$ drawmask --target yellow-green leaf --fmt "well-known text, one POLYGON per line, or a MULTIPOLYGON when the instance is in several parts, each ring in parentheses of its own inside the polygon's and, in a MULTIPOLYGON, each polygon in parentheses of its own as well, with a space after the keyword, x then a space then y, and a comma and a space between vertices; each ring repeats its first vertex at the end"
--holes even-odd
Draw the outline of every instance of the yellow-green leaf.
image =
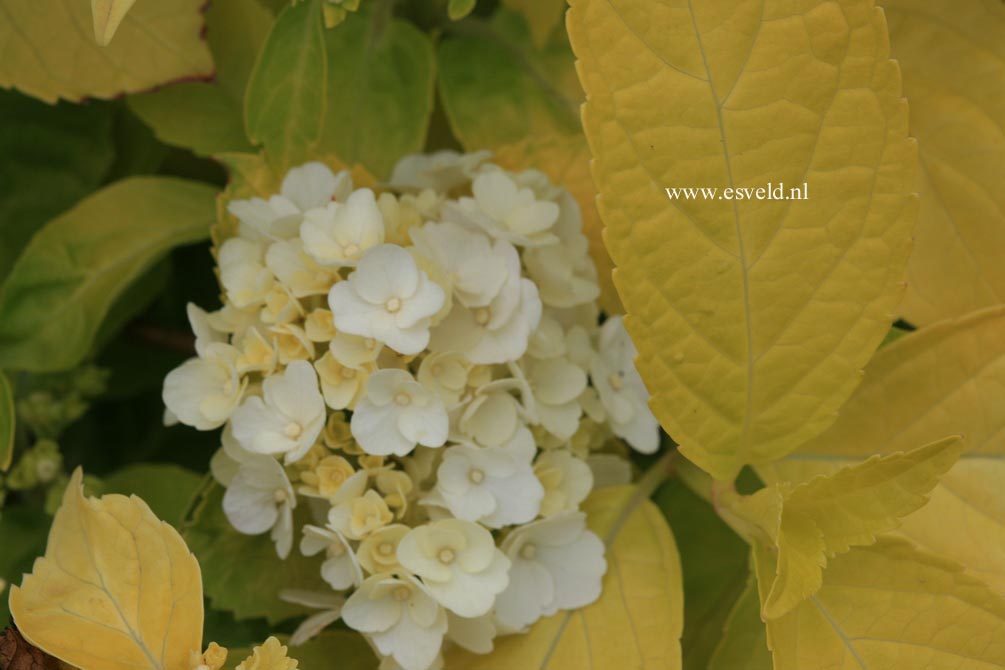
POLYGON ((3 371, 0 369, 0 471, 5 471, 10 467, 13 455, 16 423, 16 418, 13 391, 9 381, 3 371))
POLYGON ((0 87, 12 87, 51 103, 61 98, 77 101, 89 97, 107 99, 126 93, 142 91, 175 81, 207 78, 213 74, 213 61, 202 35, 204 0, 138 0, 121 21, 114 40, 107 46, 100 46, 94 39, 98 26, 92 18, 89 4, 80 0, 5 0, 0 8, 0 44, 5 45, 0 62, 0 87))
POLYGON ((745 463, 769 463, 824 430, 860 380, 860 371, 884 337, 899 297, 916 207, 912 188, 917 147, 907 134, 907 111, 896 63, 889 58, 884 17, 871 1, 817 2, 706 0, 657 4, 640 0, 573 0, 567 21, 587 99, 583 114, 608 249, 617 267, 615 282, 628 314, 626 325, 639 350, 639 368, 653 396, 650 406, 685 455, 718 478, 733 477, 745 463), (808 200, 669 200, 665 187, 756 188, 769 185, 807 186, 808 200))
POLYGON ((244 93, 256 56, 272 25, 273 16, 255 0, 214 0, 206 10, 207 40, 212 51, 217 70, 213 82, 185 82, 127 98, 130 108, 152 128, 159 139, 166 143, 189 148, 203 156, 230 151, 249 151, 252 147, 245 131, 243 113, 244 93))
POLYGON ((245 93, 244 115, 248 136, 253 142, 262 146, 276 170, 282 174, 290 167, 309 159, 312 147, 319 139, 325 116, 326 76, 326 60, 322 19, 318 0, 307 0, 284 8, 276 20, 260 52, 245 93))
POLYGON ((458 20, 468 15, 475 8, 476 0, 449 0, 448 5, 448 15, 451 20, 458 20))
POLYGON ((49 223, 34 236, 14 266, 0 292, 0 366, 9 369, 43 371, 67 369, 80 362, 87 353, 105 315, 124 290, 173 247, 206 238, 215 216, 215 188, 206 184, 165 177, 137 177, 119 181, 95 193, 49 223))
MULTIPOLYGON (((792 487, 787 482, 763 489, 751 497, 755 511, 753 518, 767 533, 777 548, 777 574, 772 584, 761 583, 765 592, 763 614, 768 619, 782 616, 820 588, 828 558, 848 551, 851 547, 872 544, 878 534, 896 528, 901 518, 922 507, 927 501, 927 495, 956 461, 962 448, 960 437, 950 437, 906 453, 896 453, 883 457, 875 456, 864 462, 792 487)), ((732 508, 742 516, 744 500, 732 508)))
POLYGON ((191 670, 191 654, 202 650, 203 604, 199 565, 176 530, 156 517, 141 499, 112 494, 98 499, 84 497, 80 468, 73 474, 51 528, 45 556, 36 560, 31 574, 24 577, 20 587, 11 587, 10 610, 21 633, 33 644, 70 665, 89 670, 191 670))
MULTIPOLYGON (((953 563, 921 552, 902 540, 883 538, 873 546, 856 548, 830 562, 821 590, 789 614, 768 623, 768 643, 773 652, 774 670, 897 669, 966 670, 993 670, 1005 666, 1005 601, 953 563)), ((774 573, 773 556, 760 546, 753 550, 763 602, 766 582, 774 573)))
POLYGON ((970 569, 1005 596, 1005 490, 1000 483, 1005 481, 1005 408, 1001 401, 1001 389, 1005 387, 1005 308, 995 306, 958 319, 944 321, 907 335, 880 350, 867 368, 864 382, 841 411, 840 417, 829 430, 780 462, 757 469, 766 482, 788 481, 797 482, 831 472, 874 454, 888 454, 953 433, 966 435, 966 452, 932 492, 930 503, 905 519, 898 532, 929 551, 948 557, 970 569))
POLYGON ((534 43, 538 47, 544 46, 555 29, 561 24, 567 5, 566 0, 502 0, 504 6, 523 15, 529 25, 534 43))
POLYGON ((137 0, 91 0, 91 5, 94 33, 96 42, 101 46, 107 46, 111 40, 125 16, 137 0))
POLYGON ((760 618, 760 604, 755 577, 751 575, 743 592, 735 603, 727 619, 721 639, 706 669, 709 670, 772 670, 772 661, 770 652, 767 646, 765 625, 760 618))
POLYGON ((903 70, 904 88, 911 106, 911 134, 919 140, 920 164, 917 187, 921 205, 913 252, 909 265, 907 294, 900 310, 905 319, 920 326, 1005 302, 1005 265, 1001 262, 1005 249, 1005 193, 1000 185, 1005 181, 1005 101, 1000 84, 1005 78, 1005 5, 993 0, 959 0, 949 3, 938 0, 881 0, 889 22, 892 49, 903 70))
POLYGON ((602 595, 598 601, 580 610, 560 613, 537 622, 527 634, 499 638, 491 655, 479 655, 457 650, 448 653, 446 667, 468 670, 621 670, 628 668, 643 670, 681 670, 680 638, 683 625, 683 597, 679 559, 673 537, 661 512, 650 501, 636 501, 633 487, 612 487, 596 490, 584 503, 589 525, 608 545, 608 570, 604 579, 602 595))

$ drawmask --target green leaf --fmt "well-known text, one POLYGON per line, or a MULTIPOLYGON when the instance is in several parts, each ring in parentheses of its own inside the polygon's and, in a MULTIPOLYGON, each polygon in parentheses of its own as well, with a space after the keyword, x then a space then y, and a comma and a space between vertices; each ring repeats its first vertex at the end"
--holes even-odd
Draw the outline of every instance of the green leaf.
POLYGON ((707 666, 707 670, 772 670, 772 657, 767 645, 765 625, 760 618, 760 605, 756 580, 751 573, 744 590, 729 613, 720 641, 707 666))
POLYGON ((197 154, 208 155, 228 151, 246 151, 252 148, 244 129, 243 103, 245 91, 257 53, 265 40, 273 21, 272 14, 255 0, 214 0, 206 11, 207 39, 217 67, 214 82, 188 82, 174 85, 149 93, 129 96, 129 106, 149 125, 163 142, 191 149, 197 154))
POLYGON ((476 0, 449 0, 448 7, 448 15, 450 19, 455 21, 463 18, 472 12, 476 4, 476 0))
POLYGON ((138 177, 120 181, 90 196, 69 211, 48 223, 33 239, 18 260, 0 294, 0 367, 35 371, 52 371, 70 368, 83 360, 103 319, 117 297, 138 277, 173 247, 205 239, 215 218, 215 189, 204 184, 172 178, 138 177))
POLYGON ((500 9, 489 23, 472 20, 456 26, 440 44, 437 55, 440 70, 439 85, 442 101, 456 136, 468 150, 489 149, 535 137, 579 132, 579 108, 583 95, 575 74, 573 55, 562 32, 540 50, 534 47, 529 27, 522 17, 510 11, 500 9))
POLYGON ((114 156, 112 140, 112 106, 106 103, 77 106, 65 102, 49 105, 12 91, 0 91, 0 185, 0 274, 0 282, 6 276, 18 255, 31 237, 47 220, 58 214, 98 187, 112 164, 114 156))
POLYGON ((667 518, 678 545, 682 548, 681 561, 686 612, 682 642, 684 670, 705 670, 710 657, 721 637, 723 626, 731 606, 743 590, 748 577, 748 545, 718 517, 710 505, 692 492, 676 478, 664 485, 657 493, 654 501, 667 518))
POLYGON ((360 164, 379 178, 388 176, 395 163, 404 155, 420 151, 423 147, 432 110, 435 68, 433 48, 429 38, 408 21, 392 18, 364 6, 337 27, 324 33, 327 56, 327 103, 323 133, 318 148, 319 155, 333 154, 346 165, 360 164))
POLYGON ((173 525, 178 526, 202 483, 203 477, 187 469, 171 464, 142 463, 128 466, 114 472, 103 479, 104 485, 103 493, 117 493, 125 495, 137 495, 144 500, 157 517, 173 525))
POLYGON ((290 648, 289 655, 299 661, 299 667, 318 670, 332 666, 332 659, 338 658, 337 670, 377 670, 379 663, 371 647, 361 635, 353 631, 325 631, 302 645, 290 648))
MULTIPOLYGON (((0 553, 0 578, 10 584, 17 584, 24 573, 30 572, 35 559, 44 553, 49 527, 52 520, 42 509, 42 505, 34 501, 23 501, 15 504, 8 503, 0 514, 0 536, 3 542, 3 549, 0 553)), ((0 590, 0 628, 7 626, 10 620, 6 588, 0 590)))
POLYGON ((285 8, 278 16, 260 52, 245 93, 244 104, 245 125, 251 141, 262 146, 276 170, 283 174, 289 167, 308 160, 311 149, 319 139, 325 115, 326 85, 326 66, 324 34, 318 0, 308 0, 285 8))
POLYGON ((0 471, 7 471, 11 464, 13 456, 16 427, 16 417, 13 390, 7 376, 0 369, 0 471))
POLYGON ((203 38, 205 0, 139 0, 119 25, 115 39, 107 46, 100 46, 95 42, 90 4, 83 0, 4 0, 2 7, 3 19, 0 23, 0 42, 3 46, 3 56, 0 60, 0 88, 14 87, 30 95, 51 103, 61 99, 77 101, 90 97, 108 99, 181 80, 207 78, 213 74, 212 58, 203 38))
MULTIPOLYGON (((320 557, 306 558, 295 549, 285 561, 278 558, 274 544, 267 534, 255 536, 243 535, 233 528, 222 510, 223 488, 210 480, 205 484, 182 526, 182 533, 190 549, 199 559, 203 574, 204 589, 214 608, 231 611, 238 620, 264 616, 272 624, 312 611, 301 606, 279 600, 278 593, 284 589, 301 589, 327 592, 331 590, 320 577, 320 557)), ((296 528, 304 523, 306 509, 301 505, 296 516, 296 528)))

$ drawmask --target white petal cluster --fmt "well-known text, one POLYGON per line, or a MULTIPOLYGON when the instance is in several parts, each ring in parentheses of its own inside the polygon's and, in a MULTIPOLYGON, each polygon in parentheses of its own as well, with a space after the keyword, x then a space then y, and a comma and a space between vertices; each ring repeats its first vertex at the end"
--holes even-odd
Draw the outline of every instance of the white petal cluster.
POLYGON ((216 248, 224 306, 212 314, 189 306, 197 354, 168 375, 164 383, 165 417, 204 431, 222 427, 221 448, 211 461, 213 475, 225 488, 223 510, 238 532, 271 536, 282 559, 295 549, 315 559, 328 593, 286 591, 283 597, 320 610, 300 626, 294 638, 302 642, 339 618, 368 637, 386 669, 431 670, 442 667, 444 646, 456 644, 475 653, 491 653, 496 636, 519 633, 543 616, 584 606, 598 597, 606 567, 602 542, 587 529, 581 505, 596 484, 627 481, 627 446, 650 453, 658 447, 659 431, 633 360, 636 352, 618 316, 601 321, 595 301, 600 291, 575 200, 537 171, 509 172, 489 162, 489 155, 448 152, 402 159, 386 185, 357 188, 348 174, 314 162, 289 170, 278 193, 228 203, 236 232, 216 248))

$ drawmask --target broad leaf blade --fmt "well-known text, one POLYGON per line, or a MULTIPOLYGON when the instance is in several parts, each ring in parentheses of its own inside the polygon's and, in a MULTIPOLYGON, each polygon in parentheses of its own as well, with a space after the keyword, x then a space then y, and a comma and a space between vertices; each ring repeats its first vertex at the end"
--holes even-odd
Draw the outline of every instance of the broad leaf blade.
POLYGON ((190 666, 192 653, 201 651, 203 612, 200 566, 175 529, 158 519, 140 498, 115 495, 87 499, 82 492, 82 471, 78 468, 72 477, 50 531, 45 557, 38 559, 20 587, 11 587, 10 610, 21 633, 34 645, 67 663, 80 668, 135 668, 145 670, 179 670, 190 666))
POLYGON ((204 240, 214 219, 214 189, 208 185, 173 178, 139 177, 123 180, 97 192, 49 223, 34 237, 17 262, 0 292, 0 365, 8 369, 50 371, 70 368, 85 357, 106 313, 129 284, 175 246, 204 240))
POLYGON ((138 0, 119 25, 115 39, 105 47, 96 44, 91 28, 93 24, 89 3, 81 1, 47 0, 5 0, 1 9, 4 19, 0 24, 0 44, 4 45, 4 56, 0 61, 0 87, 13 87, 48 102, 64 99, 78 101, 88 97, 107 99, 126 93, 142 91, 176 81, 209 78, 213 73, 213 62, 202 36, 204 0, 138 0))
POLYGON ((567 18, 580 76, 589 97, 582 116, 592 152, 607 246, 616 264, 615 282, 629 316, 625 323, 639 350, 639 367, 653 395, 652 409, 687 456, 719 479, 735 476, 743 464, 773 461, 825 429, 860 380, 860 370, 884 337, 900 293, 916 206, 912 191, 917 149, 907 133, 907 111, 895 62, 890 61, 882 13, 867 0, 841 4, 713 1, 657 4, 633 0, 574 0, 567 18), (806 182, 808 200, 669 200, 664 188, 690 186, 720 188, 799 187, 806 182))
POLYGON ((126 14, 132 7, 136 0, 91 0, 91 6, 94 34, 96 42, 101 46, 107 46, 110 42, 126 14))
POLYGON ((772 660, 770 651, 767 646, 766 628, 760 617, 760 604, 755 577, 751 575, 743 592, 737 600, 729 614, 718 645, 707 666, 707 670, 772 670, 772 660))
POLYGON ((6 472, 12 463, 16 430, 16 419, 13 390, 7 376, 0 369, 0 472, 6 472))
POLYGON ((326 63, 323 28, 318 0, 308 0, 287 7, 279 14, 259 55, 245 93, 244 108, 245 125, 251 141, 263 147, 277 171, 284 173, 290 167, 307 160, 311 149, 319 139, 325 115, 326 77, 326 63))
POLYGON ((683 625, 683 598, 679 558, 673 537, 659 509, 647 500, 633 510, 626 507, 634 501, 632 487, 611 487, 595 490, 583 505, 591 529, 608 542, 608 569, 600 599, 587 607, 571 612, 563 612, 539 621, 525 634, 498 639, 493 653, 478 655, 459 650, 448 653, 446 666, 477 670, 578 670, 589 667, 598 670, 620 670, 627 667, 645 670, 681 670, 680 637, 683 625))
POLYGON ((922 202, 908 274, 907 293, 899 312, 909 321, 920 326, 1005 302, 1005 265, 1000 261, 1005 253, 1005 194, 1000 186, 1005 180, 1005 102, 1001 82, 1005 81, 1005 6, 991 0, 959 0, 950 4, 934 0, 881 0, 889 22, 891 46, 904 74, 904 89, 911 104, 911 134, 919 140, 920 164, 917 187, 922 202))

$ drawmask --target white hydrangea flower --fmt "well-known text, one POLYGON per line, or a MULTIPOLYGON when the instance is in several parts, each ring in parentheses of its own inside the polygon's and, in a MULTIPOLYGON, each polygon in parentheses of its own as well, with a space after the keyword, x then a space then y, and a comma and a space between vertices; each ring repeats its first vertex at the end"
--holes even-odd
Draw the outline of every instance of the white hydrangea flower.
POLYGON ((551 518, 524 525, 514 530, 503 542, 502 549, 512 561, 507 589, 497 597, 495 613, 497 619, 504 627, 514 630, 522 630, 542 616, 549 616, 560 610, 580 608, 593 602, 600 596, 602 579, 607 567, 603 544, 597 536, 586 528, 586 516, 581 512, 566 512, 551 518))
POLYGON ((514 361, 520 358, 526 351, 530 334, 537 328, 542 312, 542 304, 534 283, 520 275, 520 259, 515 249, 507 244, 504 251, 507 258, 508 277, 498 293, 488 305, 472 309, 456 303, 447 316, 434 328, 429 346, 433 352, 462 352, 472 362, 478 364, 493 364, 514 361))
POLYGON ((305 643, 317 635, 323 630, 341 618, 341 611, 345 601, 344 596, 328 593, 321 593, 299 589, 284 589, 278 594, 281 600, 320 611, 308 617, 301 623, 290 637, 290 645, 295 647, 305 643))
POLYGON ((540 514, 544 517, 551 517, 565 511, 576 510, 592 489, 593 485, 593 474, 588 465, 567 451, 561 450, 550 450, 540 454, 534 464, 534 471, 544 488, 545 494, 541 504, 540 514))
POLYGON ((320 379, 322 391, 326 404, 331 408, 336 410, 347 409, 354 409, 359 400, 362 396, 369 376, 373 370, 373 366, 365 364, 359 367, 352 367, 344 365, 335 359, 329 350, 314 364, 320 379))
POLYGON ((287 464, 299 460, 314 444, 324 427, 326 419, 325 403, 318 386, 318 379, 313 367, 307 361, 294 361, 281 373, 268 377, 262 384, 263 397, 249 397, 234 413, 232 419, 234 437, 246 451, 262 454, 284 454, 287 464))
POLYGON ((239 219, 241 236, 251 239, 288 239, 296 236, 304 213, 312 209, 325 206, 333 200, 344 200, 352 190, 352 180, 347 170, 336 174, 320 162, 311 162, 291 169, 287 174, 281 186, 280 193, 266 200, 257 197, 245 200, 234 200, 228 206, 228 211, 239 219))
POLYGON ((524 361, 524 373, 531 400, 528 404, 531 412, 543 427, 561 440, 568 440, 578 429, 583 410, 578 400, 587 387, 587 374, 583 369, 563 357, 558 357, 544 360, 529 358, 524 361))
POLYGON ((391 524, 377 530, 372 533, 363 540, 358 547, 357 555, 360 564, 370 575, 383 574, 402 574, 403 570, 397 560, 397 548, 402 538, 409 532, 410 528, 403 524, 391 524))
POLYGON ((217 258, 220 272, 220 280, 228 300, 239 309, 260 305, 274 285, 274 277, 272 271, 267 267, 265 258, 267 249, 264 243, 237 237, 226 240, 220 247, 217 258))
POLYGON ((296 505, 296 496, 284 469, 276 459, 270 456, 255 455, 240 463, 236 473, 228 484, 223 500, 223 508, 226 516, 235 529, 244 534, 257 535, 271 530, 271 538, 275 543, 278 556, 283 559, 289 555, 293 540, 293 510, 296 505))
POLYGON ((598 352, 591 365, 590 376, 606 411, 608 421, 615 434, 641 453, 653 453, 659 448, 659 425, 648 406, 649 395, 634 365, 637 352, 624 326, 621 317, 611 317, 606 320, 600 329, 598 352))
POLYGON ((372 338, 358 336, 338 331, 329 344, 329 348, 334 358, 343 365, 350 367, 357 368, 370 363, 375 363, 383 350, 384 344, 372 338))
POLYGON ((383 497, 373 489, 369 489, 363 494, 357 497, 349 497, 337 503, 329 510, 328 519, 328 527, 353 540, 359 540, 387 525, 392 521, 393 515, 383 497))
POLYGON ((300 545, 302 555, 310 557, 325 551, 325 559, 321 566, 321 577, 336 591, 359 586, 363 580, 362 570, 354 552, 346 538, 337 531, 308 524, 303 527, 303 535, 300 545))
POLYGON ((418 253, 436 264, 449 281, 452 290, 460 303, 468 307, 482 307, 487 305, 497 296, 510 274, 512 261, 511 244, 498 240, 494 243, 481 232, 466 229, 459 224, 430 222, 410 232, 418 253))
POLYGON ((439 653, 447 626, 446 614, 433 597, 411 576, 374 575, 366 580, 359 589, 350 596, 342 610, 342 617, 348 626, 369 636, 380 653, 392 657, 405 670, 427 670, 435 661, 439 653))
POLYGON ((498 446, 511 440, 521 424, 522 409, 515 397, 509 391, 509 386, 505 381, 490 383, 476 390, 457 418, 458 441, 469 441, 485 446, 498 446))
POLYGON ((584 248, 581 252, 564 244, 554 244, 545 246, 530 248, 525 251, 523 258, 529 276, 537 285, 542 302, 548 306, 564 308, 595 301, 600 293, 595 266, 584 248))
POLYGON ((491 534, 478 524, 458 519, 443 519, 412 529, 401 541, 398 547, 398 559, 402 566, 421 578, 426 587, 443 606, 461 616, 468 617, 483 616, 493 607, 496 595, 504 590, 508 582, 509 559, 497 548, 491 534))
POLYGON ((305 251, 303 242, 298 239, 276 241, 268 247, 265 258, 266 266, 294 297, 301 298, 309 296, 327 294, 334 282, 338 280, 337 271, 323 266, 316 262, 312 256, 305 251))
POLYGON ((455 518, 481 523, 490 528, 501 528, 508 525, 526 523, 538 516, 544 491, 529 462, 523 460, 518 452, 499 447, 480 447, 457 445, 446 449, 437 473, 437 481, 433 496, 434 501, 446 507, 455 518))
POLYGON ((388 455, 405 456, 419 444, 428 447, 441 447, 447 440, 449 423, 447 413, 441 399, 417 382, 406 370, 384 369, 376 372, 367 379, 365 394, 358 402, 351 420, 352 434, 364 451, 370 454, 384 456, 388 455))
POLYGON ((461 197, 456 205, 448 203, 443 210, 448 219, 459 223, 476 225, 492 236, 519 246, 531 247, 556 243, 559 239, 552 229, 559 217, 559 205, 547 200, 539 200, 533 189, 521 186, 513 176, 499 169, 489 169, 481 172, 474 179, 472 185, 473 198, 461 197))
POLYGON ((247 380, 242 378, 237 367, 239 352, 232 346, 217 342, 197 341, 201 350, 200 357, 190 359, 166 375, 162 392, 162 398, 167 408, 180 422, 200 430, 211 430, 223 425, 238 407, 247 385, 247 380))
POLYGON ((370 189, 359 189, 351 194, 345 203, 332 202, 321 208, 314 209, 306 213, 299 231, 304 247, 314 260, 321 265, 338 267, 355 265, 365 251, 384 242, 384 223, 382 215, 377 206, 374 194, 370 189))
POLYGON ((445 193, 470 181, 476 169, 492 155, 488 150, 464 154, 451 150, 442 150, 431 154, 415 154, 404 157, 393 168, 389 183, 390 187, 406 190, 417 190, 428 189, 445 193))
POLYGON ((432 391, 438 395, 448 409, 452 408, 458 404, 468 385, 469 375, 472 366, 463 355, 456 353, 432 353, 424 357, 417 373, 417 379, 425 388, 432 391))
POLYGON ((452 642, 473 653, 485 655, 493 651, 494 641, 498 631, 492 614, 468 618, 459 616, 449 611, 447 612, 448 626, 446 636, 452 642))
POLYGON ((375 339, 403 354, 418 354, 428 345, 430 318, 439 311, 445 300, 444 291, 429 279, 425 272, 420 271, 410 253, 395 245, 384 244, 369 249, 361 258, 356 269, 346 281, 335 283, 329 295, 329 305, 333 314, 336 329, 351 334, 375 339))

